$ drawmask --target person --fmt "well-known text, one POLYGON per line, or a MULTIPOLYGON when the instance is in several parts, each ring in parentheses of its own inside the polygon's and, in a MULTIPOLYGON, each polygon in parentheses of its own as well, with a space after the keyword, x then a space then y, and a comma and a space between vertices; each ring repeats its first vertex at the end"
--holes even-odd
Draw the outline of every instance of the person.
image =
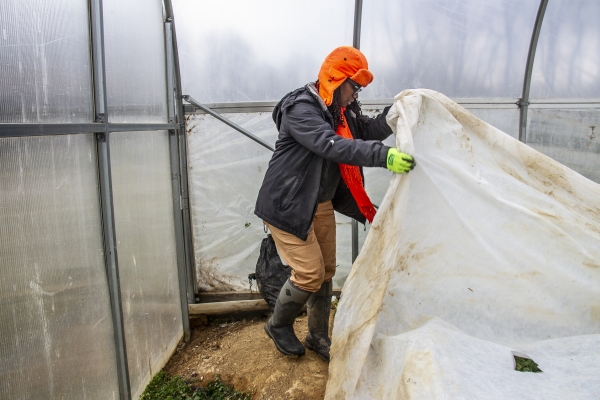
POLYGON ((330 53, 322 64, 317 81, 289 93, 276 105, 272 115, 279 133, 275 148, 257 198, 255 213, 269 229, 280 254, 292 270, 291 276, 281 289, 274 311, 264 328, 280 352, 286 355, 305 355, 305 348, 295 335, 293 324, 303 306, 307 304, 308 332, 303 344, 328 362, 330 358, 329 317, 332 294, 332 280, 336 266, 336 226, 334 210, 361 222, 372 221, 376 211, 365 190, 361 167, 385 167, 396 173, 406 173, 416 166, 411 156, 384 145, 382 141, 393 133, 386 121, 388 107, 374 119, 364 116, 357 100, 359 91, 374 80, 366 59, 358 49, 344 45, 330 53))

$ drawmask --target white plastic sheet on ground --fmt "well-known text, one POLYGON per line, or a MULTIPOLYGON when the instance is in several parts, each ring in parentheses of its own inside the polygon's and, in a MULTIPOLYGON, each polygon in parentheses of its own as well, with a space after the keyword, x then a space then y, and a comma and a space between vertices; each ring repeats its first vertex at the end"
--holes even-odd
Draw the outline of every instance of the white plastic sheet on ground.
POLYGON ((600 391, 600 186, 482 121, 441 94, 426 90, 407 90, 398 95, 388 117, 400 149, 415 155, 417 166, 408 176, 394 176, 361 252, 345 284, 335 320, 327 399, 599 399, 600 391), (523 353, 537 362, 543 373, 515 372, 513 352, 523 353))

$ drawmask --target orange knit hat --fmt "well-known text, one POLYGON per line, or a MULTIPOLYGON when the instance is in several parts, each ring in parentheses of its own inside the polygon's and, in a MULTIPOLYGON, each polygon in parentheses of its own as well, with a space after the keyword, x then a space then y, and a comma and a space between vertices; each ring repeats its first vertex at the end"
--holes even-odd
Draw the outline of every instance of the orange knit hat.
POLYGON ((368 69, 368 63, 366 58, 360 51, 353 47, 349 46, 341 46, 332 51, 326 58, 322 65, 318 76, 319 84, 319 94, 325 102, 327 106, 331 105, 333 97, 333 92, 348 78, 365 88, 373 79, 373 75, 368 69))

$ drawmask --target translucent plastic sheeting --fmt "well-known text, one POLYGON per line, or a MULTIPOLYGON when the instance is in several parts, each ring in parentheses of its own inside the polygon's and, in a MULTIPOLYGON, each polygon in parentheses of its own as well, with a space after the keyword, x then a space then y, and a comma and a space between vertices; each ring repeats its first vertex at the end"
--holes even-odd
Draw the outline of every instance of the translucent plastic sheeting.
POLYGON ((382 0, 364 2, 361 35, 361 48, 369 61, 369 66, 374 74, 374 81, 362 93, 364 98, 392 98, 400 91, 407 88, 428 88, 441 91, 452 97, 520 97, 529 45, 539 0, 518 0, 496 1, 464 0, 449 1, 441 0, 409 1, 382 0))
POLYGON ((352 45, 353 21, 355 2, 351 0, 261 1, 231 0, 173 0, 181 69, 183 91, 202 102, 227 102, 272 101, 277 100, 294 88, 316 80, 320 66, 326 56, 335 48, 342 45, 352 45))
POLYGON ((152 132, 110 133, 110 144, 115 220, 122 303, 131 389, 135 399, 141 394, 150 378, 166 364, 183 333, 181 308, 179 296, 175 232, 172 196, 168 133, 164 131, 152 132))
MULTIPOLYGON (((261 240, 266 236, 262 221, 254 215, 254 207, 272 152, 208 115, 192 115, 187 118, 190 204, 194 238, 195 262, 198 288, 202 291, 249 290, 248 274, 254 272, 259 253, 261 240)), ((338 249, 338 269, 333 281, 336 286, 342 286, 351 264, 350 219, 336 213, 338 249)), ((277 132, 270 113, 236 114, 223 115, 269 143, 275 143, 277 132)))
POLYGON ((93 121, 88 16, 88 0, 32 0, 23 2, 18 0, 1 0, 0 5, 0 123, 48 123, 89 122, 93 121))
POLYGON ((56 398, 81 399, 118 399, 119 395, 110 304, 104 263, 100 205, 98 193, 94 135, 73 135, 0 139, 0 399, 56 398))
POLYGON ((519 398, 561 399, 568 398, 593 399, 600 390, 600 186, 482 121, 441 94, 427 90, 410 90, 402 92, 387 117, 396 134, 397 147, 416 156, 417 166, 409 175, 394 175, 362 251, 347 279, 335 318, 326 399, 496 399, 519 398), (543 373, 515 372, 514 355, 528 356, 537 362, 543 373))
POLYGON ((600 25, 597 20, 600 13, 600 2, 592 0, 569 1, 565 0, 550 0, 548 4, 544 18, 536 52, 532 76, 531 91, 531 98, 600 98, 600 25))
POLYGON ((162 0, 104 0, 104 26, 108 109, 110 122, 135 122, 146 123, 167 121, 166 63, 162 0))
POLYGON ((527 144, 594 181, 600 184, 600 109, 530 109, 528 113, 527 144))
MULTIPOLYGON (((208 115, 193 115, 187 117, 188 174, 197 283, 200 291, 215 291, 249 289, 247 274, 254 272, 259 253, 261 240, 265 237, 262 221, 253 214, 256 198, 270 159, 272 152, 208 115)), ((270 113, 241 114, 222 114, 269 143, 275 143, 277 132, 270 113)))

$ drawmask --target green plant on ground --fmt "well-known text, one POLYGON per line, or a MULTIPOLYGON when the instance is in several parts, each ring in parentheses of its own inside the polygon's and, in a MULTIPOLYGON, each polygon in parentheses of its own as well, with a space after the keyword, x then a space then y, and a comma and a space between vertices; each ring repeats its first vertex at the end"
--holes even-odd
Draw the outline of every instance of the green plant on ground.
POLYGON ((207 387, 195 387, 178 376, 169 377, 165 371, 161 371, 154 376, 141 395, 140 400, 251 400, 251 394, 237 391, 231 386, 222 381, 217 374, 215 380, 208 383, 207 387))
POLYGON ((543 372, 540 368, 539 370, 538 364, 534 361, 530 359, 516 356, 514 356, 516 363, 516 365, 515 370, 523 372, 533 372, 537 373, 539 372, 543 372))
POLYGON ((337 310, 337 308, 339 301, 336 296, 335 300, 332 300, 331 306, 331 310, 333 310, 333 314, 335 317, 337 310))

